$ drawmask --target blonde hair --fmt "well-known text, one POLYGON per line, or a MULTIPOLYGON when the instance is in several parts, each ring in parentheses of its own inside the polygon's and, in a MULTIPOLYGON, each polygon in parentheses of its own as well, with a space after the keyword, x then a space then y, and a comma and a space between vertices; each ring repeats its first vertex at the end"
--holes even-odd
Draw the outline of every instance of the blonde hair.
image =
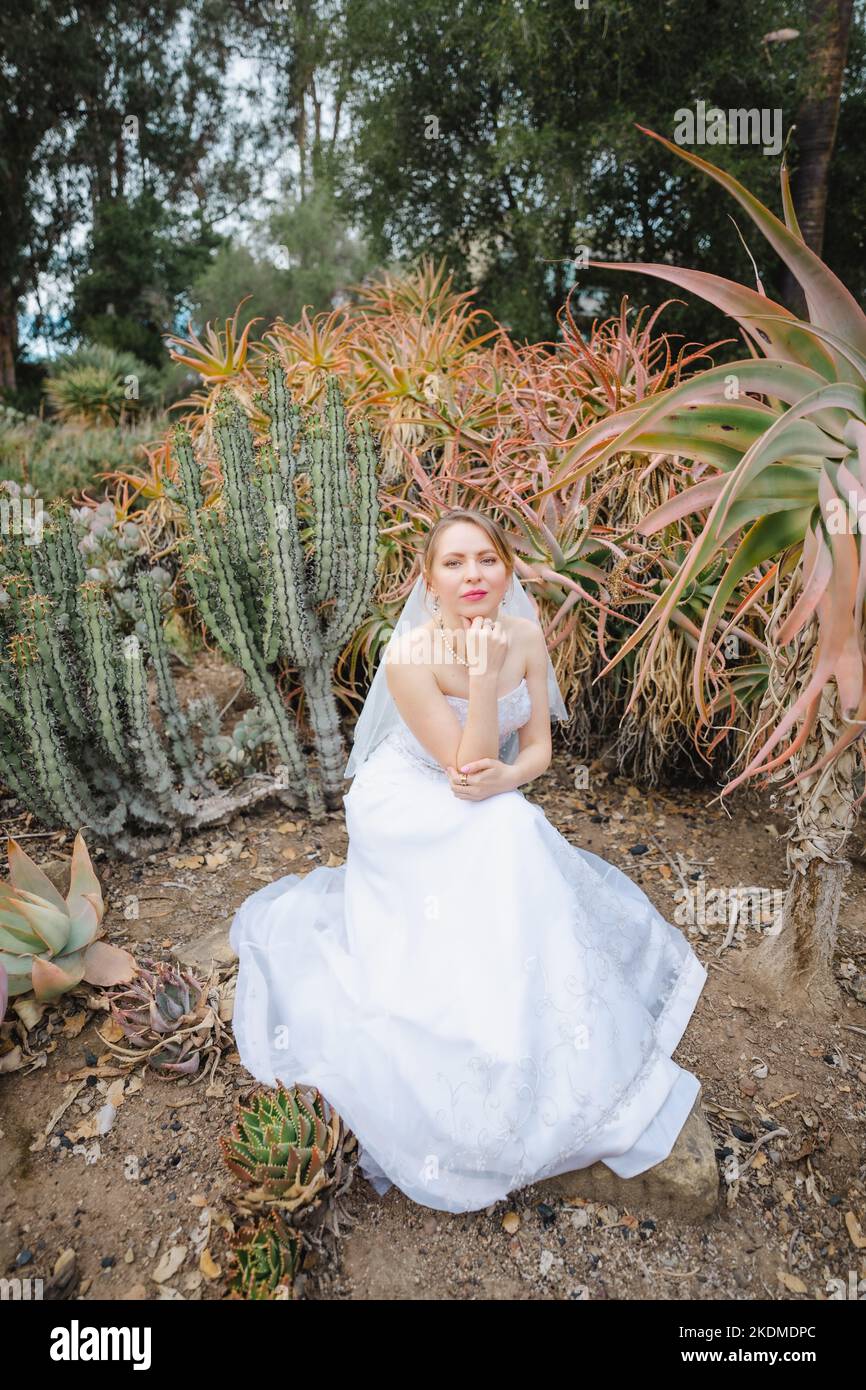
POLYGON ((436 544, 441 533, 448 526, 460 521, 468 521, 482 528, 489 537, 493 548, 502 560, 510 578, 514 571, 514 554, 509 541, 502 527, 493 518, 469 508, 452 508, 440 517, 428 531, 421 554, 421 572, 426 582, 430 574, 435 556, 436 544))

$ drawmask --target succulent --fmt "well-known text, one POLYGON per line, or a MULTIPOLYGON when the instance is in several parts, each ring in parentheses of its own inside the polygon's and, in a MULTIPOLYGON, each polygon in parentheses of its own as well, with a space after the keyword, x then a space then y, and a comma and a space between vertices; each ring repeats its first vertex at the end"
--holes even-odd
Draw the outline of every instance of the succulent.
POLYGON ((0 961, 0 1022, 1 1024, 5 1016, 8 999, 8 976, 4 965, 0 961))
MULTIPOLYGON (((805 241, 797 221, 786 164, 781 169, 783 222, 728 173, 651 130, 637 127, 714 180, 737 199, 802 286, 810 318, 802 319, 758 290, 704 272, 664 264, 588 261, 591 267, 657 276, 694 292, 737 320, 745 336, 750 355, 699 371, 672 388, 616 412, 580 433, 567 449, 553 481, 538 496, 561 490, 624 450, 650 455, 666 449, 697 461, 696 481, 642 518, 636 531, 648 536, 706 511, 708 517, 663 592, 600 675, 604 675, 650 637, 628 710, 635 701, 647 667, 683 594, 721 556, 726 564, 697 632, 694 694, 702 719, 710 718, 704 687, 715 670, 725 675, 722 646, 745 602, 728 611, 739 584, 768 562, 782 579, 797 567, 798 602, 766 624, 771 656, 794 641, 810 647, 804 679, 792 680, 784 714, 776 708, 758 730, 765 742, 723 792, 725 796, 758 772, 792 763, 815 729, 823 690, 833 676, 839 697, 837 727, 810 741, 817 758, 786 786, 825 769, 861 739, 866 709, 866 633, 863 622, 863 577, 866 567, 862 520, 866 505, 866 314, 851 293, 805 241)), ((749 593, 750 604, 765 585, 763 580, 749 593)))
POLYGON ((342 1120, 315 1087, 280 1086, 275 1090, 258 1090, 246 1106, 239 1104, 239 1116, 228 1137, 220 1136, 220 1144, 225 1162, 232 1172, 255 1189, 247 1196, 263 1202, 278 1198, 280 1207, 289 1211, 312 1200, 322 1189, 330 1186, 336 1176, 332 1159, 341 1150, 343 1135, 342 1120))
POLYGON ((244 768, 256 765, 260 760, 256 756, 259 749, 268 745, 271 739, 270 726, 257 707, 250 707, 235 724, 230 735, 220 734, 220 714, 211 694, 189 703, 188 714, 191 722, 199 725, 203 731, 201 748, 211 761, 214 768, 244 768))
MULTIPOLYGON (((137 577, 148 554, 148 545, 144 530, 134 521, 125 518, 112 501, 104 500, 95 506, 83 506, 70 509, 70 517, 77 539, 77 549, 82 557, 86 579, 100 585, 111 605, 111 615, 118 630, 125 633, 135 631, 143 640, 147 640, 148 631, 137 590, 137 577)), ((170 607, 172 575, 163 567, 156 565, 147 571, 154 586, 159 609, 164 612, 170 607)))
POLYGON ((239 1230, 234 1238, 232 1251, 237 1270, 231 1284, 230 1298, 265 1300, 283 1297, 291 1299, 294 1295, 294 1281, 300 1262, 303 1247, 300 1237, 280 1219, 275 1211, 256 1226, 246 1225, 239 1230))
POLYGON ((127 987, 112 992, 109 998, 110 1015, 134 1049, 122 1048, 109 1039, 103 1039, 115 1055, 129 1061, 137 1062, 146 1057, 148 1064, 158 1072, 168 1075, 195 1075, 199 1070, 203 1054, 219 1049, 221 1026, 217 1015, 208 1002, 208 985, 197 978, 193 973, 174 964, 147 960, 140 964, 135 977, 127 987))
POLYGON ((129 952, 97 939, 104 912, 102 893, 80 830, 74 841, 68 893, 64 899, 49 878, 12 838, 7 839, 9 881, 0 885, 0 962, 8 977, 8 995, 17 996, 32 988, 38 1001, 52 1000, 84 981, 101 987, 130 980, 137 964, 129 952))
POLYGON ((45 382, 45 392, 56 414, 61 420, 79 423, 104 425, 126 421, 141 409, 142 405, 155 402, 158 396, 159 380, 155 370, 128 352, 116 350, 102 344, 87 344, 56 359, 45 382))

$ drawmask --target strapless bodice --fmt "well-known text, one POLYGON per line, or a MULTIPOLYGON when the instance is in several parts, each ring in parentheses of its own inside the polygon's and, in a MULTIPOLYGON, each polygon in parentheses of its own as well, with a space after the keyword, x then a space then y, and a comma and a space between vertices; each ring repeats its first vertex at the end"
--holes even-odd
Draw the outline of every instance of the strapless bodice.
MULTIPOLYGON (((514 689, 498 698, 499 744, 500 754, 509 737, 530 719, 531 703, 525 676, 514 689)), ((388 735, 386 742, 416 763, 421 763, 445 777, 444 770, 401 719, 399 729, 394 730, 388 735)), ((468 713, 469 698, 446 695, 445 698, 455 709, 459 722, 464 726, 468 713)))

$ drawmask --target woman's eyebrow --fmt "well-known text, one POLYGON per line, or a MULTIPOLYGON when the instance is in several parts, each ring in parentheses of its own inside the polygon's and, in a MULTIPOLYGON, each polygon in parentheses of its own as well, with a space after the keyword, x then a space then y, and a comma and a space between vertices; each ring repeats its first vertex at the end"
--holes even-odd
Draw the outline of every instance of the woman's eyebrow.
MULTIPOLYGON (((443 558, 453 556, 462 558, 465 553, 463 552, 456 552, 452 551, 450 552, 446 552, 443 558)), ((489 548, 478 553, 481 554, 495 554, 495 552, 489 548)))

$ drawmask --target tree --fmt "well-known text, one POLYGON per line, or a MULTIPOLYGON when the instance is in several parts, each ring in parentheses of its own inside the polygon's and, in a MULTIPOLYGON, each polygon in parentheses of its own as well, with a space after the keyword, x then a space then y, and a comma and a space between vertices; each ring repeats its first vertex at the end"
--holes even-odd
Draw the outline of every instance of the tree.
MULTIPOLYGON (((352 125, 341 167, 341 197, 361 216, 379 256, 413 255, 422 250, 449 257, 463 286, 477 284, 482 301, 522 339, 554 336, 556 314, 575 279, 575 249, 585 245, 589 256, 676 261, 710 269, 733 247, 744 277, 754 272, 725 207, 710 189, 696 197, 676 171, 660 187, 636 122, 672 133, 677 111, 698 105, 784 114, 796 109, 802 96, 803 39, 771 47, 763 37, 783 24, 803 30, 806 0, 758 0, 747 6, 719 6, 712 0, 697 0, 686 7, 655 0, 632 6, 601 0, 581 11, 569 0, 516 3, 421 0, 398 8, 382 0, 346 0, 345 48, 356 81, 348 98, 352 125)), ((711 156, 767 200, 776 192, 778 161, 763 153, 763 143, 714 145, 711 156)), ((730 331, 722 318, 703 308, 675 306, 665 324, 705 340, 730 331)), ((586 317, 591 296, 600 299, 599 313, 615 311, 621 288, 610 275, 576 270, 586 317)), ((773 293, 781 265, 771 257, 761 273, 773 293)), ((638 280, 634 298, 647 300, 655 291, 638 280)))
MULTIPOLYGON (((823 250, 830 166, 837 133, 843 78, 850 36, 854 0, 811 0, 806 35, 808 90, 796 118, 796 148, 798 156, 792 180, 792 193, 800 227, 806 244, 820 256, 823 250)), ((782 275, 782 288, 786 304, 799 314, 805 313, 805 296, 787 266, 782 275)))
POLYGON ((0 202, 4 235, 0 239, 0 390, 15 391, 18 347, 18 306, 23 296, 35 288, 39 275, 47 268, 56 245, 72 228, 80 209, 75 191, 66 182, 66 141, 59 123, 72 108, 75 96, 74 74, 79 56, 87 43, 87 24, 80 6, 47 0, 23 0, 14 7, 0 6, 0 149, 0 202))

